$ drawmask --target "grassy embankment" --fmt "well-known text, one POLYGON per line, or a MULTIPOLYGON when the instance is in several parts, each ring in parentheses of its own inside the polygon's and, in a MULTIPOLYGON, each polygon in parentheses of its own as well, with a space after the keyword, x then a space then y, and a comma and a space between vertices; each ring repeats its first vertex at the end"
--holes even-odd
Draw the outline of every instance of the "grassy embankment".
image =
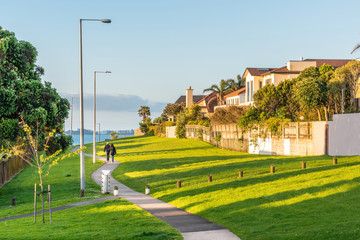
MULTIPOLYGON (((175 230, 136 206, 123 200, 119 200, 108 201, 70 209, 53 213, 53 225, 48 224, 48 214, 45 215, 47 224, 41 224, 41 215, 38 215, 38 224, 33 224, 33 217, 30 217, 3 222, 0 222, 0 239, 182 239, 181 235, 175 230)), ((92 158, 85 157, 86 165, 86 198, 79 198, 79 156, 66 159, 58 165, 54 166, 50 174, 46 179, 45 184, 50 184, 52 191, 52 207, 60 206, 76 202, 102 197, 100 193, 100 187, 91 179, 90 175, 96 168, 100 167, 103 163, 99 161, 95 164, 92 163, 92 158)), ((0 189, 0 217, 12 216, 33 211, 33 199, 34 183, 38 183, 38 176, 35 170, 28 166, 10 182, 0 189), (11 198, 15 195, 17 204, 15 207, 11 207, 11 198)), ((37 210, 41 209, 40 203, 37 210)), ((47 203, 45 207, 47 210, 47 203)))
MULTIPOLYGON (((114 171, 113 176, 128 186, 143 193, 145 184, 151 185, 151 195, 191 212, 202 216, 226 227, 243 239, 360 239, 360 210, 359 206, 360 192, 360 157, 338 157, 339 165, 332 165, 332 156, 301 157, 253 155, 219 149, 207 143, 196 140, 178 139, 169 139, 154 137, 130 137, 112 141, 117 148, 118 154, 115 158, 123 163, 114 171), (276 165, 276 174, 270 174, 270 164, 276 165), (237 178, 239 169, 244 170, 244 179, 237 178), (182 189, 176 189, 176 183, 178 179, 182 180, 182 189), (207 174, 212 174, 213 178, 212 184, 207 182, 207 174), (301 169, 301 161, 307 161, 307 169, 301 169)), ((102 151, 103 146, 98 146, 98 155, 105 155, 102 151)), ((87 151, 91 152, 90 147, 87 151)))

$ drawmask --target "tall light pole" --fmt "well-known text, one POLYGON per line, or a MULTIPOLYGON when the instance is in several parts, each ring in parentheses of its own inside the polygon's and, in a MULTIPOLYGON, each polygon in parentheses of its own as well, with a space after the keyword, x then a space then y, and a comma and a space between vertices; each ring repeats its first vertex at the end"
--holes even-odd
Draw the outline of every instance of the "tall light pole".
MULTIPOLYGON (((80 92, 79 96, 80 100, 80 147, 81 149, 84 145, 84 131, 83 133, 84 125, 84 121, 83 100, 83 74, 82 53, 82 21, 99 21, 105 23, 111 23, 111 19, 80 19, 79 22, 79 52, 80 60, 79 58, 80 70, 80 92)), ((83 197, 85 192, 85 162, 84 155, 82 151, 80 151, 80 196, 83 197)))
POLYGON ((71 123, 70 130, 70 136, 72 136, 72 129, 73 129, 72 125, 73 121, 73 99, 80 99, 77 97, 71 97, 71 121, 70 125, 71 123))
POLYGON ((99 73, 103 73, 107 74, 112 72, 108 71, 94 71, 94 95, 93 112, 93 164, 95 164, 96 160, 96 74, 99 73))

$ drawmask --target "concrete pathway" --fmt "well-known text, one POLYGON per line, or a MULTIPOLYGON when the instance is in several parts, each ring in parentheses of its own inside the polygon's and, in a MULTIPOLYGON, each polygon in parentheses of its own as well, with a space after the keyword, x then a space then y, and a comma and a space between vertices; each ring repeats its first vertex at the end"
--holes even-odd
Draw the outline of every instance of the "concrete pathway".
MULTIPOLYGON (((118 182, 111 175, 110 180, 110 189, 112 194, 114 186, 118 186, 119 192, 119 196, 109 196, 101 198, 89 200, 55 208, 52 208, 52 212, 68 209, 74 207, 89 205, 90 204, 105 201, 118 198, 123 198, 128 201, 133 203, 176 229, 181 233, 185 240, 241 240, 237 236, 222 226, 218 224, 209 221, 201 217, 178 208, 165 202, 147 195, 137 192, 118 182)), ((101 181, 102 170, 109 170, 112 172, 115 168, 119 166, 120 162, 116 161, 113 163, 106 163, 92 173, 91 176, 96 183, 101 186, 101 181)), ((26 217, 33 216, 33 213, 29 213, 5 218, 0 218, 0 222, 26 217)), ((97 156, 97 159, 106 162, 106 157, 97 156)), ((92 157, 92 154, 85 154, 85 156, 92 157)), ((41 211, 37 211, 37 214, 41 214, 41 211)))
MULTIPOLYGON (((161 220, 167 223, 181 233, 185 240, 239 240, 241 239, 222 226, 218 224, 209 221, 201 217, 178 208, 165 202, 147 195, 137 192, 120 183, 111 176, 110 179, 110 189, 113 194, 114 186, 118 186, 119 192, 119 196, 130 202, 132 202, 161 220)), ((116 161, 113 163, 106 163, 92 173, 91 176, 96 183, 101 186, 101 181, 102 170, 109 170, 112 172, 121 162, 116 161)), ((97 156, 97 159, 107 162, 105 157, 104 157, 97 156)), ((91 153, 84 156, 92 157, 91 153)))

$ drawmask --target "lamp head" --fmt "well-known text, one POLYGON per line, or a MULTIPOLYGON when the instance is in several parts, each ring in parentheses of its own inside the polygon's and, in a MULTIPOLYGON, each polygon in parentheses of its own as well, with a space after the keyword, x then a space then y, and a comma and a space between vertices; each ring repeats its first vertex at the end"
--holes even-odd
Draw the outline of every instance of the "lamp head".
POLYGON ((101 22, 106 23, 111 23, 111 19, 100 19, 101 22))

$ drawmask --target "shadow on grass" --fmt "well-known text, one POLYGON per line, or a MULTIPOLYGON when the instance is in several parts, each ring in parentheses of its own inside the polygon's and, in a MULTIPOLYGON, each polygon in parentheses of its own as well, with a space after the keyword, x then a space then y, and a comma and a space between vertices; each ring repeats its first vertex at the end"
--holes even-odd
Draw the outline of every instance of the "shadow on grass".
MULTIPOLYGON (((291 177, 298 176, 296 175, 304 174, 320 172, 338 168, 354 166, 359 165, 360 163, 354 162, 355 163, 342 164, 344 165, 326 166, 301 170, 297 170, 288 172, 272 174, 265 174, 258 176, 240 179, 237 179, 234 175, 234 180, 224 183, 219 183, 213 182, 213 183, 203 187, 201 189, 181 190, 177 193, 173 193, 161 196, 161 199, 167 202, 175 200, 181 197, 188 196, 196 195, 202 193, 206 193, 213 192, 224 189, 235 188, 240 187, 238 186, 244 187, 252 185, 259 183, 269 182, 291 177)), ((187 183, 186 180, 182 182, 182 186, 185 187, 187 183)), ((176 182, 178 178, 174 178, 174 189, 176 186, 176 182)), ((206 178, 203 174, 204 177, 202 181, 205 182, 206 178)), ((213 175, 213 178, 216 179, 216 175, 213 175)), ((157 191, 154 188, 153 191, 157 191)))
MULTIPOLYGON (((351 239, 360 239, 360 233, 359 228, 360 224, 360 211, 355 208, 358 204, 358 200, 360 197, 360 187, 358 186, 346 191, 332 194, 322 197, 314 196, 318 193, 325 191, 330 191, 335 188, 340 188, 345 185, 351 183, 359 183, 360 177, 349 180, 344 180, 333 183, 326 184, 318 187, 310 187, 305 189, 288 191, 269 196, 249 199, 206 209, 197 214, 217 223, 225 226, 243 239, 351 239), (292 202, 291 204, 282 204, 280 202, 295 198, 305 194, 309 194, 310 198, 292 202), (263 206, 273 202, 279 202, 278 206, 263 206)), ((191 207, 190 203, 186 208, 191 207)))

